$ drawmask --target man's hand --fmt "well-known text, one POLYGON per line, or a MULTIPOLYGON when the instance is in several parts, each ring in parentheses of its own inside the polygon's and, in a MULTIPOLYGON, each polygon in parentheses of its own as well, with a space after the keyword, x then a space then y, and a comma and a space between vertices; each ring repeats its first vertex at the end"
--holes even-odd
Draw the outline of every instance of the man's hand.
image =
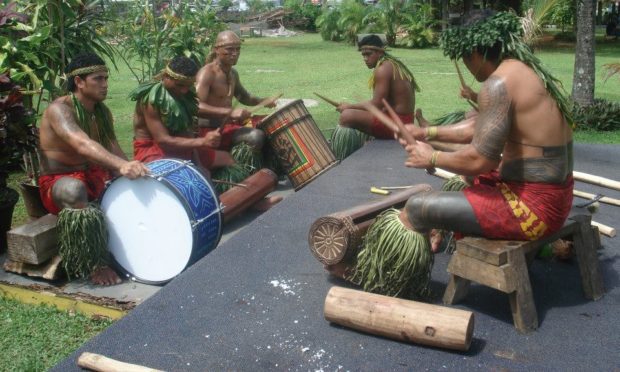
POLYGON ((230 118, 235 121, 242 122, 246 119, 250 117, 251 115, 250 111, 247 110, 242 108, 236 108, 231 111, 230 118))
POLYGON ((204 138, 204 146, 212 148, 218 148, 220 145, 222 136, 219 130, 214 130, 207 133, 204 138))
POLYGON ((144 176, 150 173, 148 168, 140 161, 135 160, 133 161, 129 161, 122 165, 119 171, 120 174, 130 179, 136 179, 140 177, 144 176))
POLYGON ((412 124, 407 124, 406 123, 405 128, 416 140, 420 141, 424 141, 426 136, 426 130, 425 128, 421 128, 412 124))
POLYGON ((409 155, 405 163, 406 167, 419 168, 428 168, 432 166, 431 161, 432 155, 434 150, 428 143, 418 142, 414 145, 407 145, 405 148, 409 155))
POLYGON ((264 105, 265 107, 270 108, 275 108, 277 106, 277 102, 278 98, 273 98, 275 99, 271 100, 264 105))
POLYGON ((469 86, 466 85, 461 88, 460 92, 460 96, 463 98, 476 102, 478 97, 477 93, 472 90, 469 86))

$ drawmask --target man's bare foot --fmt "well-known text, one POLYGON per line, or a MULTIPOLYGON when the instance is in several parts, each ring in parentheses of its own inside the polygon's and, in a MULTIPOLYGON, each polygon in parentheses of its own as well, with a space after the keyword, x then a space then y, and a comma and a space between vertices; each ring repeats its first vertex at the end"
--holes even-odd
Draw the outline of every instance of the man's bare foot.
POLYGON ((281 196, 269 196, 271 197, 266 197, 262 199, 253 205, 252 208, 257 211, 262 212, 269 210, 272 207, 276 204, 280 202, 284 198, 281 196))
POLYGON ((324 265, 325 270, 329 272, 332 275, 339 278, 347 280, 346 279, 348 275, 349 277, 350 271, 350 266, 345 263, 341 262, 333 265, 324 265))
POLYGON ((423 127, 427 127, 431 125, 431 124, 428 120, 423 117, 422 111, 421 109, 417 109, 415 113, 415 116, 419 126, 423 128, 423 127))
POLYGON ((437 229, 432 229, 429 235, 430 235, 431 250, 433 253, 437 253, 441 244, 443 240, 443 238, 442 231, 437 229))
POLYGON ((123 281, 121 279, 114 270, 107 266, 103 266, 97 269, 92 272, 90 276, 90 280, 93 284, 98 285, 107 286, 119 284, 123 281))

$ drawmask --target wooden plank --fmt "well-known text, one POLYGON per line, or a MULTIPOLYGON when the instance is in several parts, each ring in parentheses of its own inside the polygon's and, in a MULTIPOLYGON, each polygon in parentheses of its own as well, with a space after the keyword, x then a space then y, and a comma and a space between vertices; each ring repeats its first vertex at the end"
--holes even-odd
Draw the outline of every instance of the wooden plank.
POLYGON ((45 264, 38 265, 34 265, 20 262, 16 262, 9 259, 6 259, 3 265, 4 271, 13 272, 19 274, 24 274, 33 277, 38 277, 49 280, 54 280, 59 278, 61 269, 59 271, 61 259, 60 256, 55 256, 45 264))
POLYGON ((450 261, 448 267, 448 272, 458 276, 484 285, 501 291, 505 293, 509 293, 515 290, 515 285, 509 279, 506 273, 509 268, 509 264, 498 266, 493 265, 462 254, 457 250, 450 261))
POLYGON ((596 241, 593 235, 593 231, 590 225, 590 221, 591 217, 586 215, 581 215, 572 217, 580 224, 579 233, 574 236, 574 243, 575 253, 577 257, 582 280, 582 284, 585 295, 588 299, 596 300, 602 297, 605 292, 598 262, 597 251, 595 244, 596 241))
POLYGON ((517 330, 522 333, 526 333, 538 328, 538 321, 536 307, 534 302, 530 280, 526 262, 523 252, 519 250, 514 250, 508 253, 508 265, 512 272, 509 274, 511 283, 515 286, 514 292, 510 293, 509 297, 514 324, 517 330))
POLYGON ((58 252, 57 243, 57 234, 56 229, 57 215, 48 214, 40 218, 10 230, 7 234, 8 257, 13 261, 36 265, 44 263, 58 252))
POLYGON ((465 255, 496 266, 501 266, 507 262, 506 253, 507 251, 515 248, 527 243, 528 242, 523 242, 500 240, 493 240, 484 238, 472 237, 467 237, 457 242, 457 250, 465 255))

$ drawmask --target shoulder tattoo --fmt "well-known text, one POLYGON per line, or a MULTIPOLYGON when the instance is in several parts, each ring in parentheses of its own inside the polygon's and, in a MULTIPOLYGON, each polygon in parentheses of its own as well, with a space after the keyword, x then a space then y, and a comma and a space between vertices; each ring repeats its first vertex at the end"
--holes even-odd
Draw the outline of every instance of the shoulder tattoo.
POLYGON ((502 152, 510 131, 511 123, 511 101, 504 82, 500 77, 490 76, 483 85, 479 93, 478 99, 479 107, 479 115, 476 121, 474 134, 472 144, 480 154, 492 160, 500 160, 502 152))

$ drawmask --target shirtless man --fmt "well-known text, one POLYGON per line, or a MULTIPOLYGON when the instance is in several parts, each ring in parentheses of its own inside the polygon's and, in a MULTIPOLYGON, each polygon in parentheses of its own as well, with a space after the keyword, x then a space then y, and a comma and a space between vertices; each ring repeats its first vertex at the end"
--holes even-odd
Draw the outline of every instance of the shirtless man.
MULTIPOLYGON (((103 60, 94 54, 84 54, 75 57, 67 67, 66 71, 69 95, 61 97, 52 102, 43 114, 39 130, 40 136, 41 174, 39 181, 41 197, 45 207, 50 213, 57 214, 64 208, 80 209, 88 207, 88 202, 97 199, 104 190, 105 181, 109 180, 113 175, 122 175, 134 180, 147 174, 149 170, 139 161, 128 161, 117 142, 113 129, 111 113, 103 103, 107 95, 108 87, 108 71, 103 60)), ((107 285, 120 283, 120 277, 110 268, 103 263, 91 272, 91 281, 96 284, 107 285)))
MULTIPOLYGON (((573 183, 572 174, 572 130, 566 119, 567 110, 561 95, 554 96, 546 90, 539 75, 525 62, 542 67, 536 57, 528 53, 527 62, 501 54, 503 43, 519 42, 520 24, 514 15, 507 13, 496 13, 486 10, 466 14, 464 27, 448 31, 444 38, 445 54, 455 59, 462 56, 465 64, 478 81, 483 83, 478 95, 479 113, 475 118, 453 125, 430 128, 408 128, 418 140, 433 139, 445 142, 466 144, 463 148, 454 152, 435 151, 430 145, 421 142, 405 146, 409 156, 404 165, 417 168, 439 167, 466 176, 474 176, 474 183, 461 192, 431 192, 411 197, 401 215, 401 220, 417 231, 426 232, 434 228, 499 239, 532 240, 551 234, 561 228, 571 208, 573 183), (468 36, 480 35, 482 28, 494 27, 501 35, 494 45, 464 45, 454 40, 479 40, 468 36)), ((548 82, 554 83, 553 78, 542 68, 548 82)))
POLYGON ((137 89, 130 93, 130 99, 137 101, 134 113, 134 159, 147 162, 167 157, 171 157, 191 160, 209 170, 220 167, 231 165, 235 162, 228 152, 214 150, 220 145, 221 135, 218 131, 211 131, 203 137, 194 138, 193 118, 197 112, 197 106, 196 95, 193 90, 196 75, 198 68, 192 60, 183 56, 173 58, 155 81, 140 85, 137 89), (162 111, 169 113, 173 111, 179 115, 162 115, 162 111), (159 91, 160 95, 150 94, 154 89, 159 91))
MULTIPOLYGON (((207 133, 221 127, 222 138, 219 149, 229 151, 233 145, 245 141, 257 151, 263 147, 265 140, 265 134, 258 129, 242 126, 245 120, 251 117, 251 112, 243 108, 234 108, 232 102, 234 97, 241 103, 248 106, 254 106, 264 101, 264 99, 251 95, 241 84, 238 73, 233 67, 239 60, 241 41, 233 31, 224 31, 218 34, 214 47, 207 60, 207 64, 200 69, 197 75, 196 89, 199 102, 199 125, 203 136, 207 133)), ((275 101, 270 101, 265 106, 271 108, 275 107, 275 101)))
MULTIPOLYGON (((388 102, 400 117, 403 123, 413 123, 413 115, 415 104, 415 91, 419 91, 412 74, 404 64, 386 52, 381 38, 376 35, 368 35, 361 39, 358 45, 365 63, 369 69, 374 69, 369 84, 373 91, 373 96, 369 103, 383 110, 383 98, 388 102)), ((342 103, 336 108, 340 113, 340 125, 346 127, 353 128, 382 139, 393 139, 393 133, 382 124, 369 112, 364 107, 363 103, 342 103)))

